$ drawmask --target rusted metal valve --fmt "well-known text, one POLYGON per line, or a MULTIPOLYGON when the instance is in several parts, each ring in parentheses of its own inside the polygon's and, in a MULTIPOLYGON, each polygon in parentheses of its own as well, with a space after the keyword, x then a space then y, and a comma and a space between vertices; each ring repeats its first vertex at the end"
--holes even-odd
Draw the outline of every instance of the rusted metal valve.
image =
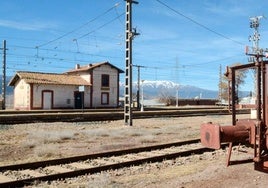
POLYGON ((252 145, 254 150, 254 155, 252 159, 254 163, 255 170, 262 171, 268 173, 268 156, 265 151, 267 151, 268 145, 268 141, 267 137, 268 131, 264 134, 260 134, 266 136, 263 138, 258 137, 258 127, 262 125, 259 121, 251 119, 246 119, 244 120, 238 120, 235 125, 221 126, 218 124, 214 124, 210 122, 201 125, 201 143, 206 147, 214 149, 220 149, 222 143, 230 142, 227 160, 227 167, 230 163, 231 153, 233 143, 237 143, 241 144, 252 145))
POLYGON ((244 143, 248 142, 250 137, 250 125, 246 124, 245 125, 227 126, 221 126, 217 124, 207 123, 201 125, 201 144, 209 148, 216 149, 220 149, 221 143, 227 142, 231 142, 244 143))

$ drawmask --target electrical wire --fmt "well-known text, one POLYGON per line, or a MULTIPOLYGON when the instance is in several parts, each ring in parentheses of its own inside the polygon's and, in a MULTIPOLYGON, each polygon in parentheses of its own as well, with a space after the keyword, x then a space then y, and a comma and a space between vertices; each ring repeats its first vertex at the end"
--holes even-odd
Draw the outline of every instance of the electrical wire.
POLYGON ((100 29, 113 22, 118 19, 122 16, 126 14, 124 13, 121 14, 117 16, 111 20, 105 23, 94 30, 91 31, 75 39, 78 40, 87 36, 90 35, 90 34, 95 32, 100 29))
MULTIPOLYGON (((35 69, 37 67, 41 67, 45 66, 38 60, 46 60, 65 61, 64 64, 58 64, 50 67, 53 69, 55 68, 60 69, 69 67, 65 64, 67 63, 76 62, 76 63, 83 62, 87 62, 88 64, 88 59, 87 61, 83 60, 72 60, 65 58, 61 58, 49 57, 40 55, 41 50, 42 51, 50 51, 55 52, 70 53, 86 55, 113 58, 122 58, 120 57, 104 56, 98 55, 79 52, 75 52, 67 51, 56 49, 44 49, 39 47, 41 47, 54 42, 70 34, 83 27, 83 25, 55 39, 48 42, 42 44, 36 47, 31 47, 15 46, 13 47, 27 48, 32 50, 36 50, 38 51, 37 56, 28 56, 11 53, 8 54, 18 58, 27 58, 36 59, 40 62, 34 62, 35 69)), ((171 74, 166 74, 165 70, 174 70, 174 68, 179 68, 174 66, 170 67, 167 66, 163 67, 164 66, 158 67, 152 67, 146 66, 146 68, 150 70, 144 72, 145 77, 147 75, 156 74, 156 78, 169 78, 171 74), (153 69, 157 73, 154 73, 154 71, 149 71, 153 69)), ((190 18, 181 13, 176 10, 165 4, 162 1, 156 0, 160 3, 178 14, 186 18, 192 22, 202 27, 207 30, 224 38, 240 44, 242 44, 242 43, 235 41, 230 38, 225 36, 190 18)), ((80 39, 93 33, 107 25, 118 19, 120 20, 119 18, 125 14, 123 13, 119 15, 116 10, 117 16, 115 18, 93 30, 79 37, 78 39, 80 39)), ((182 67, 184 72, 184 77, 189 80, 192 76, 192 75, 186 72, 186 75, 185 72, 185 68, 186 66, 190 66, 192 67, 193 65, 182 65, 178 67, 182 67)), ((197 67, 214 62, 216 62, 216 60, 214 61, 195 64, 194 67, 197 67)), ((206 70, 206 72, 199 70, 198 72, 198 70, 194 73, 202 73, 205 77, 210 70, 206 70)), ((26 64, 20 66, 29 66, 26 61, 26 64)), ((47 71, 48 66, 43 71, 47 71)), ((30 64, 33 64, 31 59, 31 61, 30 64)), ((142 58, 138 60, 142 61, 142 58)), ((114 8, 112 6, 111 10, 114 8)), ((41 70, 43 69, 39 69, 37 70, 41 70)))
MULTIPOLYGON (((80 52, 75 51, 77 52, 65 50, 53 49, 47 49, 41 48, 39 49, 38 50, 38 57, 40 53, 40 51, 48 51, 58 53, 66 53, 71 54, 69 53, 74 54, 84 55, 93 56, 99 57, 110 58, 116 58, 118 59, 122 57, 116 56, 112 56, 100 55, 88 53, 81 52, 79 51, 80 52)), ((19 48, 32 50, 36 50, 36 48, 32 47, 20 46, 14 45, 10 45, 9 48, 13 47, 14 48, 19 48)), ((14 53, 13 55, 15 55, 14 53)), ((44 58, 46 58, 45 56, 44 58)))
POLYGON ((160 0, 155 0, 159 3, 172 11, 181 16, 185 18, 195 24, 203 28, 208 31, 217 35, 223 38, 231 41, 237 44, 244 46, 246 46, 246 45, 229 37, 222 34, 210 28, 203 24, 198 22, 182 13, 177 10, 176 10, 170 6, 160 0))
POLYGON ((56 41, 70 34, 75 32, 80 29, 92 22, 98 19, 106 14, 115 8, 120 4, 118 3, 116 3, 116 4, 101 14, 92 19, 86 23, 76 28, 71 31, 64 34, 54 39, 42 44, 36 46, 36 48, 39 48, 43 46, 47 45, 56 41))

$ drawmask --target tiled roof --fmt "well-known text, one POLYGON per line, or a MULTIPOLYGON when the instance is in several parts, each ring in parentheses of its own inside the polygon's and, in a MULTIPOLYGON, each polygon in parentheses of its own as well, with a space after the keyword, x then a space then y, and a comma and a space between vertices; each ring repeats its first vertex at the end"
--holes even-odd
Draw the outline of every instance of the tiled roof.
POLYGON ((83 66, 78 65, 78 68, 67 71, 67 73, 81 72, 88 71, 100 66, 104 65, 108 65, 112 67, 113 68, 117 69, 119 72, 120 73, 124 73, 124 71, 111 64, 108 62, 102 62, 98 63, 90 64, 83 66))
POLYGON ((19 72, 16 73, 16 74, 11 80, 9 84, 11 86, 12 86, 16 83, 18 79, 24 79, 26 83, 44 84, 63 85, 91 85, 91 84, 79 76, 77 75, 60 74, 48 73, 29 72, 25 72, 21 71, 19 72))

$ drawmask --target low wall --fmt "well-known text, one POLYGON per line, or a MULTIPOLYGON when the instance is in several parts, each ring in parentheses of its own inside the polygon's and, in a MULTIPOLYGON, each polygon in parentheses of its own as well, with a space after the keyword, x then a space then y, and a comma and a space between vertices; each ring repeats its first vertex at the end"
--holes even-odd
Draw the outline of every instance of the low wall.
POLYGON ((219 101, 216 99, 180 99, 178 100, 178 104, 179 106, 190 105, 217 105, 215 104, 219 101))

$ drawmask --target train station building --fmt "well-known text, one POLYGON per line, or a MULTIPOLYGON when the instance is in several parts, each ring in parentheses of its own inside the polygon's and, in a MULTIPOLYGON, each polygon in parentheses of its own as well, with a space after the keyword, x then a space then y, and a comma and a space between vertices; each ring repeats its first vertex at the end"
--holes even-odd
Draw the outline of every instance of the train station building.
POLYGON ((123 71, 108 62, 102 62, 100 63, 90 64, 83 66, 76 64, 75 68, 66 72, 61 74, 51 73, 18 71, 13 77, 9 83, 9 86, 14 86, 14 109, 19 110, 57 109, 75 109, 106 108, 111 108, 118 107, 119 103, 119 76, 123 71))

